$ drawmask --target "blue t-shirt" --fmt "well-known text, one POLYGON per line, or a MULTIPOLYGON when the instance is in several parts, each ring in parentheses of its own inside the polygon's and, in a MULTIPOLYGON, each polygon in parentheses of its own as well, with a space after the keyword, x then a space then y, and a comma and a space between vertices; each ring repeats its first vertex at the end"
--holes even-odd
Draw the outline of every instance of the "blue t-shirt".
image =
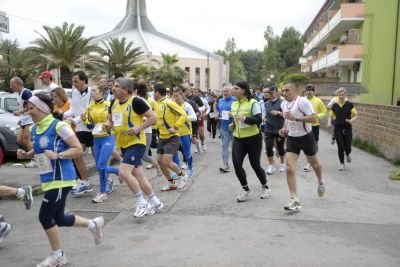
POLYGON ((233 121, 233 117, 229 117, 229 120, 223 120, 222 117, 222 112, 225 111, 231 111, 231 106, 234 101, 236 101, 236 98, 232 96, 228 99, 227 99, 224 97, 218 100, 218 109, 220 121, 220 125, 221 129, 228 130, 229 128, 229 123, 230 125, 233 121))

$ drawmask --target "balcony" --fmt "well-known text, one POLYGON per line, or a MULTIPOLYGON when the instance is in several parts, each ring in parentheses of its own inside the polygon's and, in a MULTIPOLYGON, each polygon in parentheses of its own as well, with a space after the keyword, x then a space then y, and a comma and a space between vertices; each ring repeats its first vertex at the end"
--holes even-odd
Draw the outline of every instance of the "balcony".
POLYGON ((340 63, 345 64, 350 64, 356 62, 362 61, 362 49, 363 49, 361 44, 347 44, 345 45, 339 45, 335 50, 328 54, 323 56, 315 61, 312 65, 312 72, 323 70, 334 66, 340 63))
MULTIPOLYGON (((303 51, 303 56, 307 56, 314 49, 323 46, 332 41, 339 38, 342 33, 349 29, 357 27, 364 19, 365 3, 342 3, 339 9, 313 38, 310 42, 305 44, 303 51)), ((335 12, 330 9, 331 15, 335 12)))

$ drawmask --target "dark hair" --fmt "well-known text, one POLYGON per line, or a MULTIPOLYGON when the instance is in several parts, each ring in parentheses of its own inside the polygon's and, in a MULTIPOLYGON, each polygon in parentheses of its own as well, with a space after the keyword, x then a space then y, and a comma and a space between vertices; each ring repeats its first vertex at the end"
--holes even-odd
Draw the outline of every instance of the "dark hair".
POLYGON ((147 83, 144 79, 139 80, 139 81, 137 86, 135 86, 136 94, 141 97, 147 99, 148 95, 147 96, 148 87, 149 87, 147 83))
POLYGON ((315 91, 315 86, 312 84, 307 84, 305 88, 306 88, 306 91, 315 91))
POLYGON ((166 96, 167 92, 167 90, 165 86, 163 84, 159 83, 155 85, 154 88, 154 92, 160 92, 158 93, 162 96, 166 96))
POLYGON ((252 94, 251 92, 248 84, 247 81, 241 80, 236 82, 235 81, 234 86, 236 86, 242 89, 243 91, 244 89, 244 93, 247 98, 250 99, 252 98, 252 94))
MULTIPOLYGON (((38 93, 34 95, 37 97, 47 105, 51 111, 53 111, 54 107, 54 104, 51 97, 48 95, 44 93, 38 93)), ((52 116, 53 114, 54 118, 61 120, 63 120, 63 115, 61 113, 57 112, 52 112, 52 116)))
POLYGON ((113 82, 113 84, 115 80, 113 79, 115 78, 109 78, 108 77, 107 82, 113 82))
POLYGON ((80 70, 73 72, 72 76, 70 77, 72 77, 76 75, 78 76, 81 81, 85 81, 86 85, 88 82, 88 78, 84 71, 80 70))
POLYGON ((180 87, 176 87, 175 89, 174 87, 173 93, 180 93, 178 94, 183 95, 185 90, 185 89, 180 87))

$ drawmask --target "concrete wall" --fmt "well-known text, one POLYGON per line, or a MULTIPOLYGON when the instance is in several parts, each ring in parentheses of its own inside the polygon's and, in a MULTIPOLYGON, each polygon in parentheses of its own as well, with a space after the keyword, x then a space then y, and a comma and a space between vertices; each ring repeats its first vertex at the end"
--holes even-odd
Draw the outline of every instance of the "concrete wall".
POLYGON ((397 42, 397 55, 395 58, 396 31, 396 27, 400 22, 398 16, 398 4, 400 0, 365 0, 366 4, 365 17, 363 28, 363 42, 364 46, 363 57, 363 75, 362 77, 363 85, 369 92, 361 96, 361 101, 365 103, 388 105, 395 104, 396 100, 400 95, 400 27, 398 27, 397 42), (395 83, 395 89, 394 104, 392 100, 393 76, 396 72, 395 83), (396 61, 396 69, 394 72, 394 61, 396 61))

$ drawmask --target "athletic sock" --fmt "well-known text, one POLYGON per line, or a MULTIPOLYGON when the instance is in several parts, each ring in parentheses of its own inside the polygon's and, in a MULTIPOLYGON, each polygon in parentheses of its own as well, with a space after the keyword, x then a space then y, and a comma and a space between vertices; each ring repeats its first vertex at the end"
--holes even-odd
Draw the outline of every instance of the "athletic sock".
POLYGON ((93 230, 96 226, 96 224, 93 220, 89 220, 88 228, 89 230, 93 230))
POLYGON ((22 197, 25 193, 25 190, 22 188, 17 188, 17 192, 16 196, 18 197, 22 197))
POLYGON ((60 248, 59 250, 53 251, 52 250, 52 254, 58 257, 62 257, 63 256, 63 252, 60 248))
POLYGON ((140 192, 136 194, 135 193, 136 201, 137 204, 141 204, 146 203, 146 201, 143 196, 143 194, 140 190, 140 192))
POLYGON ((156 196, 154 192, 151 192, 148 197, 151 203, 151 204, 155 205, 159 203, 160 201, 157 196, 156 196))

